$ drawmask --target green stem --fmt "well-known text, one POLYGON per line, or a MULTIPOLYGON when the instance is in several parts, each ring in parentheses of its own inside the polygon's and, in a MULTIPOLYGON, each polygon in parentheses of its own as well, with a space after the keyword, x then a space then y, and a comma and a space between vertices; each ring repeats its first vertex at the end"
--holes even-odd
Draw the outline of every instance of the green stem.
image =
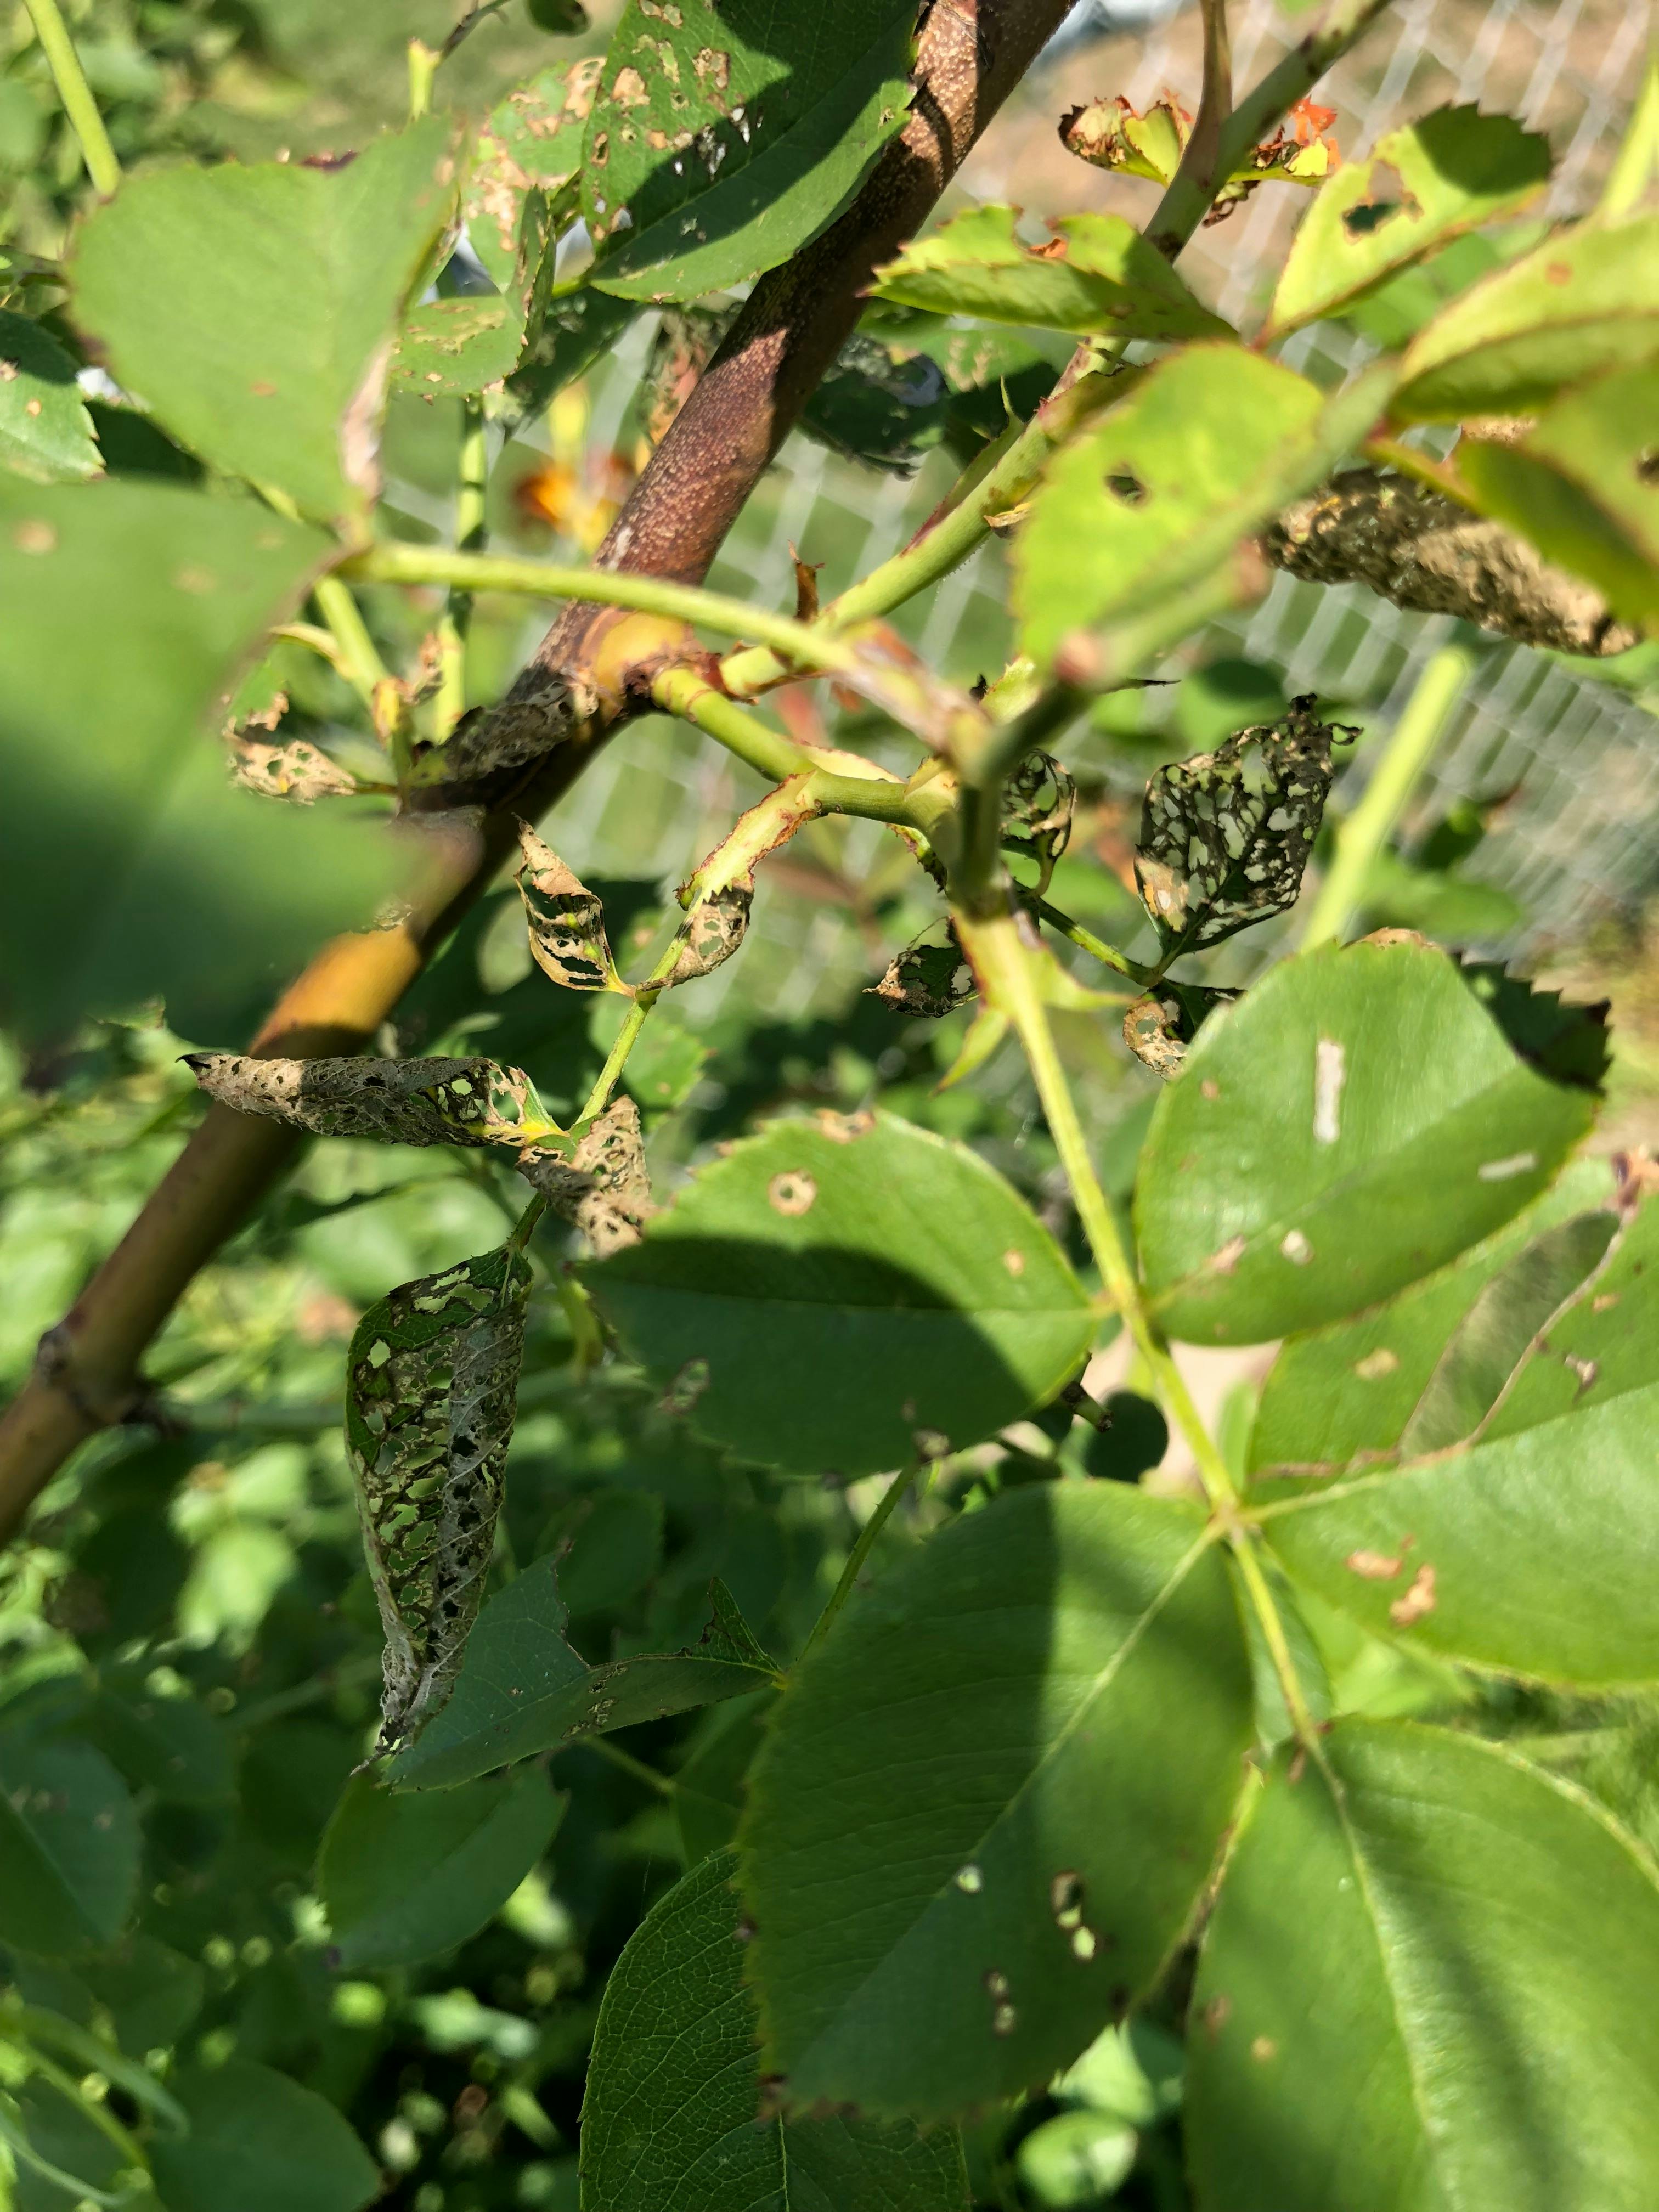
MULTIPOLYGON (((481 398, 470 396, 464 403, 462 434, 459 459, 455 532, 457 548, 475 556, 482 551, 485 538, 489 454, 487 427, 481 398)), ((474 600, 472 592, 458 584, 451 587, 446 613, 440 628, 440 684, 437 701, 437 724, 440 735, 447 738, 465 711, 466 658, 474 600)))
POLYGON ((1648 65, 1642 91, 1626 137, 1608 176, 1595 213, 1605 221, 1620 221, 1634 215, 1659 173, 1659 36, 1650 42, 1648 65))
POLYGON ((588 1751, 600 1756, 619 1770, 659 1795, 672 1798, 677 1792, 678 1785, 672 1778, 662 1775, 603 1735, 592 1735, 570 1747, 588 1751))
POLYGON ((1363 904, 1366 884, 1375 861, 1400 819, 1475 665, 1473 654, 1462 646, 1449 646, 1431 656, 1385 744, 1357 805, 1338 830, 1333 862, 1314 900, 1302 939, 1303 951, 1340 939, 1363 904))
POLYGON ((801 1655, 803 1659, 817 1647, 852 1595, 859 1577, 884 1526, 914 1480, 921 1462, 917 1461, 895 1475, 857 1536, 836 1587, 811 1632, 801 1655))
POLYGON ((341 576, 398 584, 436 584, 619 607, 691 623, 733 638, 759 639, 804 669, 829 673, 848 672, 855 663, 850 648, 816 629, 742 601, 661 578, 622 571, 555 564, 506 556, 471 554, 441 547, 383 542, 344 561, 337 573, 341 576))
POLYGON ((677 966, 682 949, 681 939, 678 932, 663 951, 649 975, 638 986, 613 1045, 577 1117, 578 1125, 586 1124, 604 1110, 648 1017, 677 966))
POLYGON ((1279 1607, 1256 1553, 1257 1535, 1254 1530, 1237 1527, 1230 1532, 1230 1546, 1260 1626, 1295 1734, 1301 1744, 1316 1746, 1319 1730, 1304 1692, 1279 1607))
MULTIPOLYGON (((546 1201, 542 1196, 534 1196, 520 1216, 507 1240, 505 1248, 510 1255, 517 1255, 524 1251, 534 1230, 545 1210, 546 1201)), ((509 1265, 505 1288, 511 1288, 512 1270, 509 1265)))
POLYGON ((372 712, 376 688, 389 673, 369 633, 353 594, 337 574, 321 577, 313 587, 313 597, 337 646, 337 665, 372 712))
POLYGON ((25 0, 64 109, 81 149, 87 170, 96 191, 106 199, 112 196, 120 185, 122 171, 57 0, 25 0))
POLYGON ((1046 900, 1039 897, 1031 902, 1034 912, 1057 933, 1114 970, 1137 983, 1149 983, 1154 972, 1134 961, 1046 900))

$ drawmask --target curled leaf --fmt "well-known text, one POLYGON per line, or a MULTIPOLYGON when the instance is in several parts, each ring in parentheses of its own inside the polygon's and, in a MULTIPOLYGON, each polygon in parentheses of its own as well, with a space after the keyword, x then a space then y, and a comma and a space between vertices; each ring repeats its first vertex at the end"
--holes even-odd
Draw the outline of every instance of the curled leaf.
POLYGON ((298 738, 282 744, 271 739, 289 706, 287 696, 278 691, 267 709, 228 726, 225 735, 231 757, 231 779, 237 787, 307 805, 321 797, 356 793, 359 787, 356 778, 310 742, 298 738))
POLYGON ((1211 945, 1293 904, 1320 825, 1333 775, 1332 746, 1339 736, 1353 737, 1357 730, 1318 720, 1316 698, 1310 695, 1294 700, 1282 720, 1240 731, 1212 751, 1161 769, 1147 783, 1136 860, 1136 879, 1143 903, 1160 933, 1165 960, 1211 945))
POLYGON ((520 1070, 480 1058, 431 1057, 395 1061, 369 1057, 305 1060, 263 1059, 222 1054, 193 1054, 182 1056, 206 1094, 235 1110, 283 1121, 323 1136, 362 1138, 418 1146, 521 1146, 561 1133, 550 1120, 529 1078, 520 1070))
POLYGON ((1136 1000, 1125 1012, 1122 1026, 1123 1038, 1131 1053, 1166 1081, 1179 1074, 1199 1026, 1215 1006, 1237 995, 1233 993, 1173 984, 1166 981, 1153 991, 1136 1000))
POLYGON ((382 1720, 374 1756, 403 1746, 448 1698, 480 1601, 501 1503, 504 1463, 514 1425, 531 1269, 522 1256, 505 1247, 396 1289, 366 1313, 354 1334, 349 1357, 346 1437, 356 1486, 365 1550, 384 1632, 382 1720))
POLYGON ((618 975, 606 932, 601 902, 526 823, 520 823, 520 840, 523 860, 517 878, 525 908, 532 957, 544 973, 565 988, 582 991, 611 990, 628 995, 628 987, 618 975))
MULTIPOLYGON (((1192 134, 1194 117, 1168 90, 1140 112, 1121 94, 1076 108, 1062 118, 1059 131, 1063 145, 1090 165, 1169 185, 1174 178, 1192 134)), ((1334 120, 1334 112, 1304 99, 1297 102, 1273 136, 1252 147, 1223 183, 1205 220, 1207 225, 1220 221, 1261 183, 1271 178, 1313 188, 1337 167, 1340 157, 1335 140, 1322 135, 1334 120)))
POLYGON ((1025 855, 1034 862, 1038 871, 1037 895, 1046 892, 1054 865, 1068 844, 1072 830, 1076 786, 1067 769, 1050 756, 1039 751, 1030 754, 1010 779, 1005 789, 1000 842, 1004 849, 1025 855))
POLYGON ((896 1012, 931 1018, 943 1018, 974 996, 975 987, 973 974, 957 936, 954 922, 947 919, 933 922, 896 954, 878 983, 871 989, 896 1012))
MULTIPOLYGON (((788 778, 741 817, 730 833, 677 894, 688 915, 680 933, 682 950, 668 981, 679 984, 710 973, 738 950, 746 933, 754 894, 755 863, 788 839, 819 810, 809 790, 810 773, 788 778)), ((823 755, 825 766, 841 766, 841 756, 823 755)))
POLYGON ((643 1227, 655 1209, 644 1153, 638 1104, 624 1097, 598 1117, 570 1151, 532 1147, 520 1158, 519 1170, 558 1216, 579 1228, 599 1258, 638 1242, 643 1227))

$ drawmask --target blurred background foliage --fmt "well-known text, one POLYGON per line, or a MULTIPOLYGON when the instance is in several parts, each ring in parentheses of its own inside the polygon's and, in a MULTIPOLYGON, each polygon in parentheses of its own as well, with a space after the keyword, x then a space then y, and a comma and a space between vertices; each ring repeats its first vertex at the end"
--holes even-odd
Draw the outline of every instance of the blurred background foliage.
MULTIPOLYGON (((344 2112, 384 2170, 387 2203, 418 2212, 514 2205, 575 2212, 575 2138, 586 2051, 605 1974, 644 1911, 687 1863, 725 1842, 763 1700, 749 1699, 575 1747, 551 1761, 569 1805, 550 1851, 480 1935, 430 1963, 357 1977, 335 1972, 313 1874, 322 1828, 374 1726, 379 1639, 338 1424, 344 1348, 359 1313, 388 1288, 498 1243, 518 1204, 484 1155, 333 1143, 314 1147, 281 1192, 196 1280, 152 1356, 153 1417, 88 1446, 0 1565, 0 1788, 18 1805, 46 1784, 100 1838, 95 1883, 126 1936, 84 1966, 10 1954, 0 2009, 0 2085, 58 2165, 94 2181, 112 2155, 82 2106, 126 2093, 94 2078, 77 2102, 15 2060, 19 2003, 112 2032, 128 2058, 156 2069, 253 2060, 318 2090, 344 2112)), ((818 823, 766 871, 744 957, 655 1018, 635 1065, 659 1184, 763 1115, 793 1104, 888 1108, 981 1149, 1084 1258, 1026 1081, 1011 1054, 941 1093, 967 1019, 905 1020, 867 989, 935 907, 897 842, 864 823, 818 823)), ((769 1650, 798 1650, 881 1486, 787 1481, 700 1445, 628 1367, 603 1361, 544 1237, 496 1574, 502 1581, 562 1543, 573 1642, 592 1661, 695 1640, 718 1575, 769 1650)), ((347 149, 404 112, 406 41, 440 43, 455 20, 450 0, 342 9, 317 0, 82 0, 67 9, 121 157, 264 158, 347 149)), ((188 1044, 240 1045, 262 1012, 270 978, 249 970, 234 1024, 210 1039, 176 1035, 159 1006, 93 1025, 34 1059, 0 1051, 0 1386, 8 1389, 178 1150, 202 1105, 178 1054, 188 1044)), ((1149 2021, 1105 2038, 1048 2094, 969 2132, 977 2201, 1001 2208, 1184 2205, 1172 2119, 1180 2104, 1181 1972, 1149 2021)), ((1221 634, 1187 649, 1158 689, 1105 699, 1065 748, 1080 789, 1077 828, 1052 896, 1141 953, 1129 872, 1141 790, 1151 769, 1279 712, 1301 678, 1290 664, 1221 634)), ((752 794, 742 772, 681 725, 632 724, 550 833, 603 897, 619 957, 637 975, 666 927, 672 890, 752 794)), ((490 479, 491 538, 568 558, 591 550, 641 461, 660 391, 646 378, 653 318, 619 319, 594 363, 507 426, 490 479)), ((825 417, 831 453, 791 445, 710 580, 787 604, 792 538, 831 592, 929 509, 988 422, 931 425, 897 471, 848 459, 846 419, 825 417)), ((527 1068, 556 1115, 586 1091, 620 1010, 552 989, 532 969, 515 894, 484 901, 398 1012, 388 1049, 478 1049, 527 1068)), ((1636 1698, 1590 1705, 1488 1687, 1363 1638, 1332 1617, 1311 1624, 1355 1705, 1459 1715, 1521 1735, 1659 1844, 1659 1711, 1636 1698)), ((1431 786, 1367 886, 1365 917, 1488 951, 1530 941, 1525 896, 1468 866, 1518 799, 1497 773, 1472 794, 1431 786)), ((1105 1435, 1051 1416, 957 1458, 881 1539, 890 1557, 952 1513, 1066 1463, 1108 1480, 1188 1480, 1118 1347, 1095 1370, 1115 1417, 1105 1435)), ((0 267, 9 283, 59 256, 86 188, 24 10, 0 16, 0 267)), ((1651 1136, 1659 1093, 1659 970, 1639 891, 1552 927, 1552 979, 1614 1003, 1608 1150, 1651 1136)), ((1094 1018, 1056 1018, 1112 1197, 1124 1202, 1157 1083, 1094 1018)), ((459 404, 394 398, 385 448, 391 523, 415 538, 448 528, 459 404)), ((994 545, 935 606, 907 609, 900 626, 955 676, 995 676, 1009 638, 994 545)), ((536 3, 481 21, 441 80, 444 100, 477 113, 548 58, 536 3)), ((346 745, 362 718, 348 686, 311 653, 280 644, 260 679, 291 695, 290 731, 346 745)), ((483 598, 471 633, 474 696, 497 692, 534 635, 522 609, 483 598)), ((1263 1359, 1255 1354, 1195 1362, 1195 1382, 1242 1457, 1263 1359)), ((1018 161, 1079 79, 1030 86, 982 161, 1022 198, 1018 161)), ((389 591, 366 602, 387 660, 411 667, 430 609, 389 591)), ((1322 702, 1364 732, 1342 776, 1363 778, 1393 681, 1378 675, 1322 702)), ((135 417, 108 424, 111 468, 174 473, 191 465, 135 417)), ((878 733, 815 686, 788 710, 848 742, 880 745, 878 733)), ((25 2212, 63 2212, 76 2191, 22 2164, 0 2187, 25 2212)), ((1285 939, 1286 923, 1223 951, 1213 980, 1245 981, 1285 939)), ((0 1840, 0 1943, 28 1932, 4 1900, 11 1842, 0 1840)), ((1052 167, 1033 159, 1031 203, 1060 207, 1052 167)))

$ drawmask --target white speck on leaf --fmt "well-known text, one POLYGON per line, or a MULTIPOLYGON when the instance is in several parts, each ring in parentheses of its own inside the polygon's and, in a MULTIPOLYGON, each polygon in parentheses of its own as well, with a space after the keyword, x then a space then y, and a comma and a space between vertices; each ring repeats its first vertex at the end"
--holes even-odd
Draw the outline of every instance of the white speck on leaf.
POLYGON ((1538 1165, 1536 1153, 1527 1152, 1500 1159, 1482 1164, 1477 1170, 1478 1179, 1485 1182, 1501 1182, 1533 1170, 1538 1165))
POLYGON ((1295 1265, 1305 1265, 1313 1258, 1313 1249, 1305 1236, 1298 1230, 1293 1228, 1287 1231, 1279 1246, 1280 1254, 1295 1265))
POLYGON ((1346 1076, 1346 1050, 1337 1040, 1322 1036, 1317 1041, 1316 1049, 1312 1133, 1316 1142, 1323 1145, 1335 1144, 1340 1135, 1340 1103, 1346 1076))

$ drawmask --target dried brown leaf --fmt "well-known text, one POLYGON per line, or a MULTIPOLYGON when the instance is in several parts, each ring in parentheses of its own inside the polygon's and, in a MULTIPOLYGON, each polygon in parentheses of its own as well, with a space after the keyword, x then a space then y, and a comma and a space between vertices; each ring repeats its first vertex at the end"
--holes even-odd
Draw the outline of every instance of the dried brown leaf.
POLYGON ((229 1054, 195 1054, 182 1056, 207 1095, 238 1111, 277 1120, 324 1136, 371 1139, 416 1146, 520 1146, 557 1133, 526 1073, 485 1059, 440 1056, 398 1061, 366 1057, 312 1060, 262 1059, 229 1054))

